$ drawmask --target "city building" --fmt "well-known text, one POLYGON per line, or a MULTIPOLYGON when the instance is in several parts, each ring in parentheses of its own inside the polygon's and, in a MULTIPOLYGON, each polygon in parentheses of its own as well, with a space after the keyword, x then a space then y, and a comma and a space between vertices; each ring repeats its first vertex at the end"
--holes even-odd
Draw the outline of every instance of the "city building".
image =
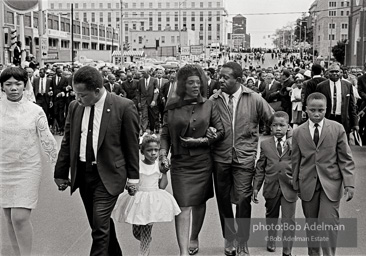
POLYGON ((349 18, 349 38, 348 42, 346 46, 346 62, 345 60, 347 66, 364 68, 362 67, 366 61, 366 4, 366 0, 352 0, 351 5, 351 12, 349 18))
MULTIPOLYGON (((53 13, 70 11, 72 2, 74 5, 75 18, 85 22, 94 22, 108 26, 115 27, 119 27, 122 23, 121 32, 123 43, 131 43, 131 35, 130 31, 161 31, 162 35, 169 30, 179 31, 188 29, 199 32, 199 43, 207 46, 213 43, 227 44, 227 27, 226 22, 228 14, 225 5, 226 0, 218 0, 214 1, 208 0, 202 0, 198 1, 192 0, 127 0, 97 0, 93 1, 81 0, 49 0, 48 10, 53 13)), ((178 40, 177 46, 180 44, 178 40)))
POLYGON ((313 41, 314 51, 318 56, 322 57, 326 60, 333 56, 331 50, 333 46, 337 44, 338 41, 347 40, 348 38, 348 18, 350 14, 350 1, 338 0, 316 0, 311 6, 309 10, 313 27, 313 41))
POLYGON ((230 46, 233 48, 237 50, 245 48, 250 48, 250 35, 246 33, 246 17, 245 17, 240 14, 238 14, 232 18, 232 32, 230 36, 231 38, 230 46))
MULTIPOLYGON (((71 24, 70 11, 67 16, 60 14, 56 15, 54 14, 46 13, 46 20, 44 37, 48 43, 44 44, 48 46, 47 57, 44 62, 71 62, 72 58, 71 51, 72 47, 71 42, 71 27, 73 23, 73 35, 74 57, 77 57, 77 50, 107 50, 112 52, 112 44, 114 50, 118 49, 118 32, 114 28, 93 23, 89 23, 79 20, 75 20, 71 24)), ((0 0, 0 26, 3 30, 4 40, 1 38, 0 50, 1 60, 2 63, 8 63, 12 62, 11 39, 11 34, 13 30, 20 31, 19 15, 8 8, 0 0)), ((40 42, 38 28, 38 12, 29 12, 24 15, 24 20, 25 48, 28 53, 38 57, 38 51, 40 51, 40 42)), ((19 32, 15 33, 19 38, 19 32)))

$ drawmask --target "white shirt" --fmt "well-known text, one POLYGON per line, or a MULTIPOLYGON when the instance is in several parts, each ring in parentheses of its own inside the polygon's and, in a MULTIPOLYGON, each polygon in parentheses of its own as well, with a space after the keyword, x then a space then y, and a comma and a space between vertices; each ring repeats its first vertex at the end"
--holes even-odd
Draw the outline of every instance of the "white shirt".
POLYGON ((342 92, 341 88, 342 88, 341 84, 341 80, 339 78, 339 80, 335 82, 336 86, 337 94, 336 98, 337 100, 336 112, 334 113, 333 114, 334 98, 333 99, 334 91, 334 82, 330 80, 329 79, 330 83, 331 101, 331 114, 340 115, 341 115, 342 96, 342 92))
MULTIPOLYGON (((238 90, 233 94, 232 93, 233 97, 232 99, 233 101, 233 118, 232 122, 233 134, 234 134, 235 122, 236 112, 237 106, 240 96, 242 92, 242 90, 241 85, 238 90)), ((225 99, 227 106, 229 102, 229 94, 228 94, 224 92, 223 91, 223 95, 225 99)), ((234 138, 236 136, 233 136, 233 137, 234 138)))
MULTIPOLYGON (((284 136, 280 139, 280 143, 282 151, 282 152, 284 151, 284 147, 286 140, 286 135, 284 136)), ((274 139, 276 148, 277 148, 277 144, 279 139, 274 136, 274 139)))
MULTIPOLYGON (((309 119, 309 127, 311 138, 314 139, 315 123, 313 122, 309 119)), ((324 126, 324 118, 322 121, 318 123, 319 138, 320 138, 323 126, 324 126)))
POLYGON ((161 89, 162 85, 162 78, 157 78, 158 84, 158 88, 161 89))
POLYGON ((147 89, 150 81, 150 76, 147 78, 145 78, 145 89, 147 89))
MULTIPOLYGON (((104 105, 107 93, 105 90, 104 93, 97 103, 95 103, 94 117, 93 124, 93 149, 95 157, 96 161, 97 159, 97 152, 98 142, 100 127, 102 116, 104 105)), ((82 118, 81 131, 80 152, 79 156, 80 160, 80 161, 85 162, 86 160, 86 149, 87 137, 89 120, 91 108, 90 106, 86 107, 85 108, 84 113, 82 118)))
POLYGON ((45 77, 41 78, 43 77, 40 77, 39 84, 39 92, 37 92, 42 94, 46 93, 46 84, 47 78, 45 77))
POLYGON ((273 79, 269 85, 269 90, 270 90, 273 84, 274 80, 273 79))

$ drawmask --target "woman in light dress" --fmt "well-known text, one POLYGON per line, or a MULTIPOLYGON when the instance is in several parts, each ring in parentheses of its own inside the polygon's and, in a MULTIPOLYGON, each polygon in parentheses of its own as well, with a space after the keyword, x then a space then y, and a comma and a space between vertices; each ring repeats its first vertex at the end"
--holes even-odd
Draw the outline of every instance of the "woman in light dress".
POLYGON ((49 129, 46 116, 42 108, 30 101, 24 96, 25 88, 28 79, 26 70, 16 67, 9 67, 2 72, 0 78, 1 89, 4 94, 0 101, 0 207, 3 208, 11 244, 16 255, 31 255, 33 232, 30 220, 31 211, 36 207, 38 199, 38 195, 41 178, 42 163, 41 159, 42 151, 46 153, 52 163, 56 163, 57 153, 57 144, 49 129))

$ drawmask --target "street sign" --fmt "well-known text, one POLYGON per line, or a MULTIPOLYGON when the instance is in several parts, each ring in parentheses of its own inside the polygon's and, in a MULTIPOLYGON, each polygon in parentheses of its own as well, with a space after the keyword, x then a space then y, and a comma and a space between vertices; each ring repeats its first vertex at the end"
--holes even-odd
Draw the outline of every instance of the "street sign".
POLYGON ((201 45, 194 45, 190 46, 190 48, 191 54, 196 55, 200 55, 203 51, 203 46, 201 45))
POLYGON ((48 59, 48 37, 43 36, 41 37, 40 38, 40 43, 41 55, 42 59, 48 59))
POLYGON ((189 55, 190 55, 190 47, 188 46, 182 46, 181 49, 181 55, 186 55, 184 56, 189 55))

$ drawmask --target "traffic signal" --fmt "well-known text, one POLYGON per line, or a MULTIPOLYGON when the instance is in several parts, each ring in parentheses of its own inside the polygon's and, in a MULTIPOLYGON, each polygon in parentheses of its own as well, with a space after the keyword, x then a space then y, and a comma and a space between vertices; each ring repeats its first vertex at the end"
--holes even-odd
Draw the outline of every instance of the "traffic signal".
POLYGON ((181 53, 181 46, 178 46, 178 52, 181 53))

